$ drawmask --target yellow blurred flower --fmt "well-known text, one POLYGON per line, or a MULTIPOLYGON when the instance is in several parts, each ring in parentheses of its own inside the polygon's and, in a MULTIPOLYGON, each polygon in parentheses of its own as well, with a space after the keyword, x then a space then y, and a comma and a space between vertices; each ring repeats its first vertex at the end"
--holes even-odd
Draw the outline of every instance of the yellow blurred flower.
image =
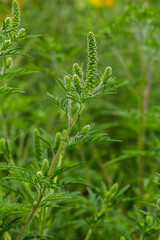
POLYGON ((89 0, 89 3, 98 7, 103 7, 104 6, 111 7, 115 4, 115 0, 89 0))

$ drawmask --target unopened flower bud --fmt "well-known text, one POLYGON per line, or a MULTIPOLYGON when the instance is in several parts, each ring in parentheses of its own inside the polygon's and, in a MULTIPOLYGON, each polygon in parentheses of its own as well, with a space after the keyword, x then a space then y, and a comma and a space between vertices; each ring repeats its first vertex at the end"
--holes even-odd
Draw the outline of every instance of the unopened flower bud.
POLYGON ((48 159, 44 159, 42 168, 42 172, 44 176, 47 176, 49 169, 49 164, 48 159))
POLYGON ((65 81, 65 85, 68 92, 69 91, 71 90, 71 78, 69 76, 65 76, 64 81, 65 81))
POLYGON ((42 178, 42 171, 38 171, 37 174, 37 176, 39 179, 42 178))
POLYGON ((62 137, 60 132, 57 132, 56 134, 55 141, 53 149, 53 152, 56 153, 60 145, 62 137))
POLYGON ((105 70, 104 74, 102 78, 102 83, 105 84, 106 84, 110 77, 112 73, 112 68, 109 66, 107 66, 105 70))
POLYGON ((36 200, 34 203, 33 201, 33 206, 34 208, 37 204, 36 200))
POLYGON ((66 133, 66 129, 63 129, 62 132, 62 137, 64 137, 66 133))
POLYGON ((25 33, 25 29, 23 28, 21 28, 18 32, 17 36, 20 37, 22 37, 25 33))
POLYGON ((123 235, 122 237, 121 235, 120 240, 126 240, 126 239, 123 235))
POLYGON ((74 86, 78 94, 81 94, 82 90, 82 85, 80 79, 77 74, 74 74, 73 77, 74 86))
POLYGON ((152 226, 153 224, 153 220, 152 216, 148 215, 146 217, 146 222, 148 226, 152 226))
POLYGON ((82 71, 80 66, 78 65, 80 64, 74 63, 73 66, 73 73, 77 75, 78 75, 78 76, 81 80, 82 76, 82 71))
POLYGON ((11 57, 9 57, 6 62, 6 68, 8 68, 8 69, 12 67, 12 62, 13 62, 11 57))
POLYGON ((1 50, 5 50, 11 43, 11 41, 9 40, 5 40, 2 45, 1 50))
POLYGON ((90 125, 87 125, 83 127, 81 131, 82 135, 83 134, 87 133, 90 129, 90 125))
POLYGON ((5 27, 6 29, 10 27, 11 22, 11 18, 10 17, 6 17, 4 21, 5 23, 5 27))

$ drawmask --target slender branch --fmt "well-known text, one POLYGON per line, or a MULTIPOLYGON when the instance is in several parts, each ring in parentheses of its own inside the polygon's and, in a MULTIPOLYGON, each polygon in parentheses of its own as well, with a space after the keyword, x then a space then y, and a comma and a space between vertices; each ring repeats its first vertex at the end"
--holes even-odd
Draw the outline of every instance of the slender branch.
POLYGON ((43 232, 45 221, 46 207, 43 207, 41 210, 40 214, 40 218, 39 229, 39 235, 42 235, 43 233, 43 232))
MULTIPOLYGON (((49 170, 48 175, 49 176, 51 175, 54 167, 56 163, 64 144, 65 144, 65 141, 69 135, 70 132, 72 127, 74 124, 79 114, 83 108, 85 104, 81 104, 79 108, 71 122, 71 123, 68 128, 65 135, 63 140, 60 145, 54 158, 53 159, 51 166, 49 170)), ((35 206, 33 207, 31 212, 23 227, 21 232, 17 240, 21 240, 25 232, 33 217, 40 204, 43 197, 45 193, 46 189, 45 187, 41 192, 38 200, 35 206)))
POLYGON ((140 105, 139 109, 140 113, 139 127, 138 138, 138 150, 140 154, 139 153, 138 162, 138 184, 139 190, 141 195, 143 195, 143 174, 144 162, 143 157, 141 153, 144 149, 144 145, 145 127, 145 105, 145 99, 146 81, 146 75, 147 77, 145 62, 143 50, 143 38, 144 40, 143 32, 141 33, 139 37, 140 54, 141 72, 141 76, 140 95, 140 105))
POLYGON ((25 221, 25 225, 24 225, 22 230, 18 238, 18 240, 21 240, 26 230, 34 215, 37 209, 38 208, 41 201, 45 192, 45 188, 41 193, 37 202, 35 206, 33 207, 31 212, 26 222, 25 221))
POLYGON ((69 126, 71 123, 71 99, 68 99, 69 111, 69 126))
POLYGON ((102 86, 102 82, 100 82, 98 86, 92 91, 92 94, 96 93, 97 90, 102 86))
POLYGON ((87 236, 86 234, 85 240, 89 240, 93 230, 92 229, 91 227, 88 231, 87 236))
POLYGON ((68 116, 69 120, 69 125, 70 125, 72 120, 71 117, 71 104, 72 102, 70 98, 71 97, 69 93, 68 98, 69 96, 68 100, 68 104, 69 112, 68 116))
POLYGON ((76 113, 73 119, 72 120, 72 121, 67 130, 63 140, 61 143, 59 148, 55 156, 55 157, 52 162, 48 175, 51 175, 52 172, 56 162, 59 156, 60 152, 62 148, 65 143, 65 141, 67 138, 70 132, 70 131, 76 120, 84 105, 85 104, 82 104, 76 113))

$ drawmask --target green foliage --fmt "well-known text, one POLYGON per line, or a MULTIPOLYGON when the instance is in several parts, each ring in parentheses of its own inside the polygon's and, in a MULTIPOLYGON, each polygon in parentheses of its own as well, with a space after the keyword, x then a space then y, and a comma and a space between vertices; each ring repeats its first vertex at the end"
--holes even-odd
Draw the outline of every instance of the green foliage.
POLYGON ((25 239, 66 239, 70 240, 75 239, 148 240, 159 239, 160 228, 159 213, 160 208, 159 179, 159 162, 160 148, 159 119, 160 115, 159 100, 159 68, 160 46, 159 35, 160 5, 158 0, 151 1, 125 0, 114 1, 113 6, 109 8, 100 0, 101 6, 91 6, 89 1, 73 0, 36 1, 28 0, 12 1, 12 11, 10 15, 10 0, 1 0, 0 5, 0 17, 2 21, 0 33, 0 161, 0 239, 4 240, 25 239), (27 32, 38 35, 37 37, 28 36, 27 32), (88 60, 86 54, 86 44, 88 48, 88 60), (25 229, 23 224, 30 222, 25 229), (88 30, 87 44, 85 40, 88 30), (49 92, 46 99, 45 92, 49 92), (20 10, 23 14, 22 20, 20 10))

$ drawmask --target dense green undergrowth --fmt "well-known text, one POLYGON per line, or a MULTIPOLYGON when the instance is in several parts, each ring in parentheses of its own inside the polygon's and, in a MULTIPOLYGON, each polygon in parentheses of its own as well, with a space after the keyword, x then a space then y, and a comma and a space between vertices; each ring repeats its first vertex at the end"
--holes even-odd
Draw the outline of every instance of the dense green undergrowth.
POLYGON ((159 119, 160 114, 159 63, 160 6, 158 1, 116 1, 114 8, 97 7, 90 5, 85 1, 22 1, 12 0, 12 12, 9 13, 10 1, 0 1, 0 14, 3 18, 0 31, 0 178, 0 239, 5 240, 49 239, 66 240, 78 239, 143 240, 160 239, 160 226, 159 213, 160 209, 159 182, 159 158, 160 154, 159 119))

